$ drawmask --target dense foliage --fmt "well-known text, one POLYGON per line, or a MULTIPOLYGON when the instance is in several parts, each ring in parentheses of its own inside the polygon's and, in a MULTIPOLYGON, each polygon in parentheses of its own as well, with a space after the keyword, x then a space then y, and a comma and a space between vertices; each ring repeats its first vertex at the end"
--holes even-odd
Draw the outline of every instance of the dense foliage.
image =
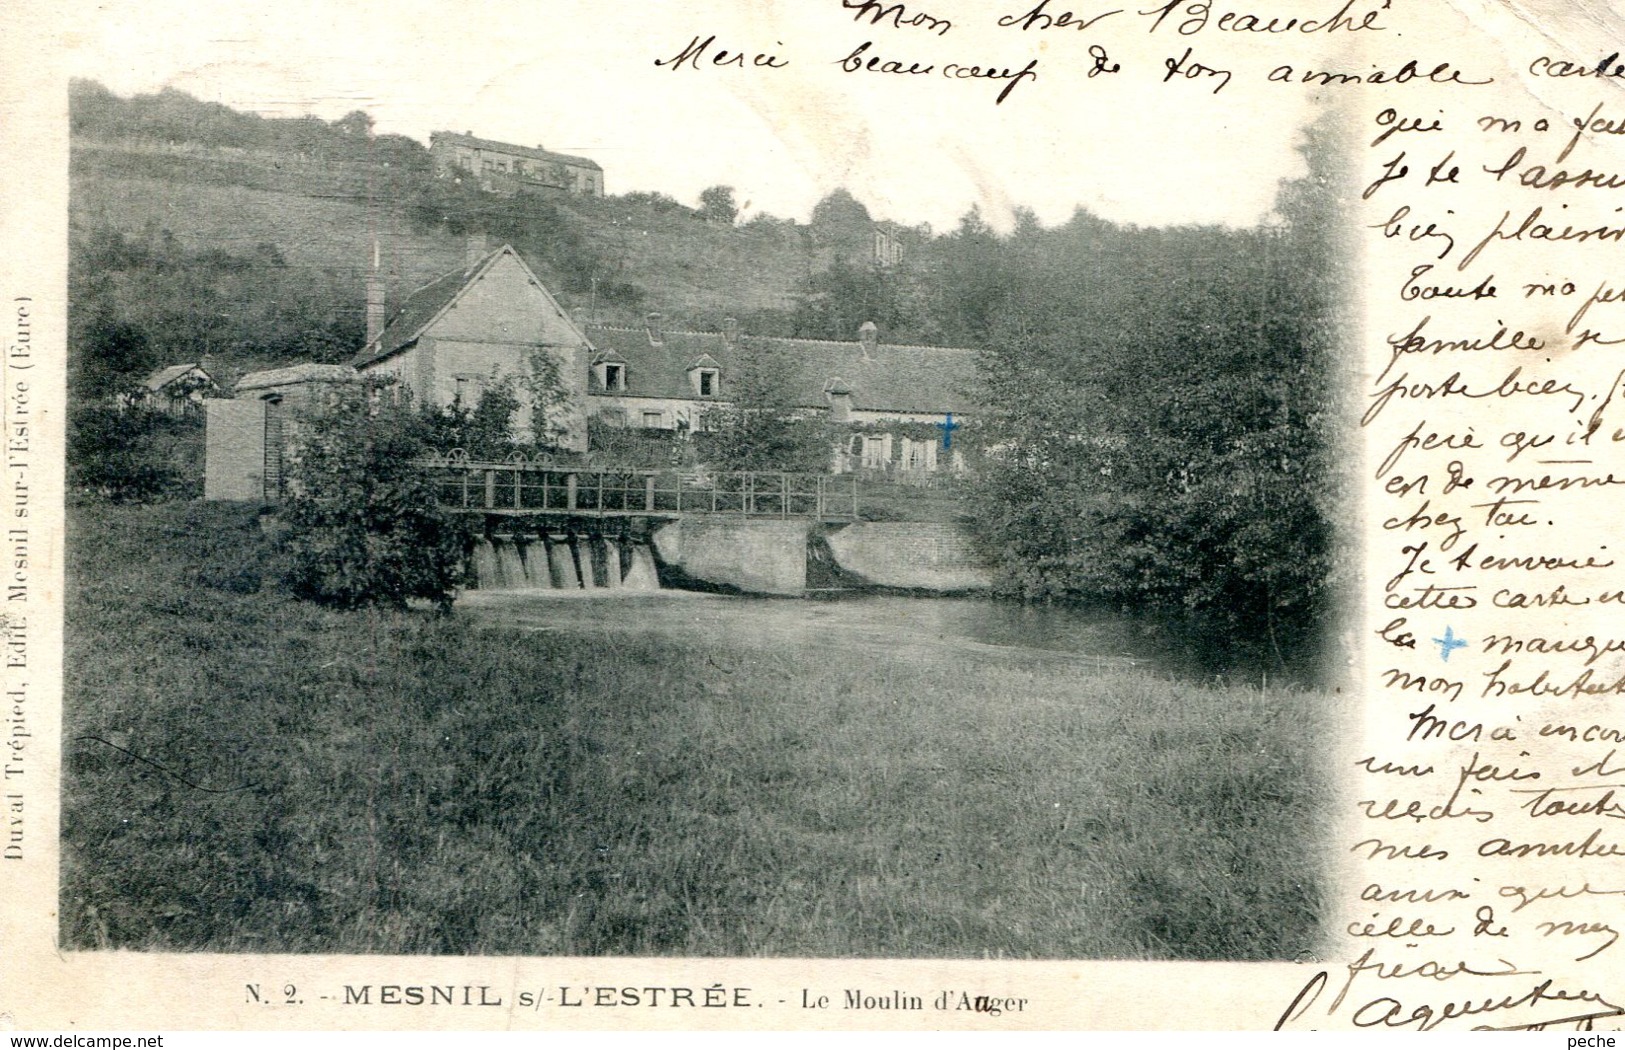
POLYGON ((354 392, 330 410, 302 424, 289 472, 291 492, 284 509, 288 582, 296 595, 345 608, 376 604, 403 608, 409 598, 427 599, 449 609, 462 578, 467 539, 460 525, 438 508, 431 484, 411 462, 425 450, 426 417, 412 408, 354 392))
POLYGON ((273 118, 237 111, 219 103, 201 100, 170 87, 156 93, 120 98, 95 81, 75 78, 70 85, 70 126, 73 134, 102 140, 138 140, 174 146, 186 144, 217 148, 269 151, 329 160, 364 159, 402 169, 427 170, 428 149, 409 137, 395 135, 374 136, 372 117, 359 109, 331 122, 312 116, 273 118))
POLYGON ((509 243, 556 281, 558 290, 576 295, 593 294, 604 304, 636 305, 643 299, 643 290, 621 278, 612 262, 583 236, 580 226, 557 205, 533 195, 506 196, 483 192, 473 181, 425 178, 413 185, 408 211, 418 232, 440 231, 458 236, 481 235, 492 245, 509 243))
POLYGON ((702 433, 697 436, 701 458, 721 469, 733 471, 780 471, 815 474, 829 469, 835 431, 825 419, 798 416, 790 385, 791 365, 786 351, 771 344, 756 343, 752 354, 735 368, 729 379, 732 402, 709 409, 702 420, 702 433))
POLYGON ((173 498, 192 498, 202 494, 203 420, 197 413, 177 416, 139 406, 120 408, 107 403, 76 404, 68 414, 66 467, 69 490, 77 495, 94 495, 116 502, 150 502, 173 498))
POLYGON ((512 424, 520 405, 511 382, 504 382, 486 390, 478 401, 470 406, 457 401, 442 408, 425 410, 422 438, 427 449, 442 453, 460 450, 473 460, 492 461, 506 460, 524 450, 514 439, 512 424))
POLYGON ((351 356, 364 340, 364 305, 359 282, 346 272, 290 266, 278 246, 262 242, 244 253, 184 242, 168 230, 150 230, 134 235, 99 226, 74 237, 70 252, 69 383, 73 395, 98 399, 136 382, 157 366, 220 358, 244 363, 299 360, 342 361, 351 356))
POLYGON ((1271 230, 1182 229, 1126 231, 1083 215, 1054 231, 1022 230, 990 245, 1001 279, 987 303, 982 379, 989 408, 977 425, 989 458, 969 505, 1012 590, 1029 599, 1106 600, 1131 611, 1190 614, 1263 643, 1280 656, 1315 634, 1344 570, 1333 530, 1342 484, 1333 445, 1338 416, 1334 254, 1327 243, 1334 182, 1323 172, 1314 182, 1289 187, 1280 200, 1284 226, 1271 230))

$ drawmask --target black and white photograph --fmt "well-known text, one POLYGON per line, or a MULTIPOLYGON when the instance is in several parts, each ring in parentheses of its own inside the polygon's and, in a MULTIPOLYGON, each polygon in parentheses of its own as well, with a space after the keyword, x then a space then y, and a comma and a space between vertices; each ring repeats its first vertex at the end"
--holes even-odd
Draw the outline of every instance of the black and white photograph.
POLYGON ((1331 98, 1247 107, 1188 71, 1151 99, 1099 30, 1153 31, 1154 11, 834 2, 787 5, 229 3, 162 17, 116 2, 69 55, 67 383, 59 941, 63 952, 727 958, 1303 961, 1330 940, 1335 738, 1350 655, 1338 617, 1359 570, 1346 528, 1347 221, 1351 179, 1331 98), (154 46, 136 55, 119 44, 139 26, 154 46))

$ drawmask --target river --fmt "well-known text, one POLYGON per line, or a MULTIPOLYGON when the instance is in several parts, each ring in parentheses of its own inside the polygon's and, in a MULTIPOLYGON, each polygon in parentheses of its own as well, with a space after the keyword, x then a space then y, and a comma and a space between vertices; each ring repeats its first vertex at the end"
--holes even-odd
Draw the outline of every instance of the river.
MULTIPOLYGON (((938 598, 869 594, 813 599, 744 597, 676 590, 575 592, 475 590, 462 595, 457 607, 480 624, 541 631, 654 634, 699 646, 717 638, 765 648, 799 648, 837 653, 850 648, 893 650, 947 648, 960 652, 1040 660, 1071 659, 1097 667, 1136 668, 1187 679, 1212 678, 1216 668, 1197 654, 1196 648, 1159 626, 1108 612, 1052 606, 1035 607, 983 598, 938 598)), ((1243 666, 1221 668, 1244 678, 1257 676, 1243 666)))

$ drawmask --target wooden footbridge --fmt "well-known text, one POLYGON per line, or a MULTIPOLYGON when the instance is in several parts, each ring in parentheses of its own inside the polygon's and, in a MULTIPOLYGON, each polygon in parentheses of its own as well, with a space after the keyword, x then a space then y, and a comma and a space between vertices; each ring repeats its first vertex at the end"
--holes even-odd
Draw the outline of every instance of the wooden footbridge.
POLYGON ((842 522, 858 520, 857 477, 755 471, 723 473, 559 464, 550 459, 518 457, 502 462, 477 461, 455 452, 414 461, 432 483, 439 503, 448 510, 502 516, 556 515, 574 518, 662 518, 712 517, 740 519, 793 519, 842 522))

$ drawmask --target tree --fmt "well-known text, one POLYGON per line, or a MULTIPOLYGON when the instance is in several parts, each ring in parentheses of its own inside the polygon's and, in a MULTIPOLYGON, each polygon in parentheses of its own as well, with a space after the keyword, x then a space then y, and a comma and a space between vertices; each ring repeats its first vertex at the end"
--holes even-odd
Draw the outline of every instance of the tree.
POLYGON ((530 409, 531 444, 543 449, 555 450, 566 444, 570 434, 572 397, 564 378, 559 359, 545 349, 538 349, 529 354, 526 373, 517 381, 519 393, 530 409))
POLYGON ((457 401, 439 408, 425 406, 425 442, 436 453, 460 450, 473 460, 488 461, 505 461, 522 449, 514 439, 513 426, 519 403, 511 381, 504 381, 486 389, 475 403, 467 404, 457 401))
POLYGON ((834 435, 825 419, 799 416, 795 402, 793 359, 775 345, 756 343, 726 379, 729 403, 713 407, 704 415, 702 442, 709 459, 720 469, 738 471, 780 471, 818 473, 829 469, 834 435))
MULTIPOLYGON (((964 222, 955 237, 988 256, 984 267, 1004 274, 990 307, 981 372, 988 408, 977 436, 990 453, 971 502, 979 531, 1002 562, 1007 586, 1030 599, 1109 602, 1128 610, 1174 613, 1224 626, 1229 637, 1254 638, 1279 657, 1315 634, 1342 566, 1332 526, 1340 483, 1331 444, 1336 414, 1332 368, 1334 282, 1326 278, 1335 255, 1294 230, 1123 230, 1081 214, 1061 229, 1040 233, 1029 226, 1008 242, 964 222)), ((1302 197, 1287 193, 1282 202, 1299 208, 1302 197)))
POLYGON ((1020 258, 1035 262, 1034 249, 1019 250, 1022 246, 1033 245, 1038 239, 1027 226, 1020 227, 1020 239, 1004 245, 981 215, 979 208, 974 205, 961 219, 957 228, 936 246, 936 254, 942 261, 938 269, 938 300, 936 312, 949 339, 956 344, 979 345, 985 343, 1018 279, 1012 269, 1020 258))
POLYGON ((808 223, 815 245, 821 249, 833 252, 836 258, 857 258, 867 251, 873 234, 873 220, 867 208, 844 188, 837 188, 817 203, 812 210, 808 223))
POLYGON ((135 387, 157 364, 157 355, 145 330, 130 322, 114 319, 109 312, 103 312, 81 331, 72 349, 70 374, 75 395, 88 400, 99 400, 115 396, 135 387))
POLYGON ((448 611, 461 581, 467 549, 467 533, 438 506, 432 486, 412 464, 425 451, 423 418, 413 407, 353 391, 341 396, 339 403, 301 428, 289 475, 291 493, 285 508, 288 583, 301 597, 346 608, 377 604, 404 608, 409 598, 428 599, 448 611))
POLYGON ((714 185, 700 193, 700 215, 707 220, 731 225, 737 217, 739 209, 735 201, 733 188, 725 185, 714 185))
POLYGON ((346 137, 362 140, 370 138, 374 127, 374 121, 370 114, 362 110, 353 110, 332 124, 334 129, 346 137))

